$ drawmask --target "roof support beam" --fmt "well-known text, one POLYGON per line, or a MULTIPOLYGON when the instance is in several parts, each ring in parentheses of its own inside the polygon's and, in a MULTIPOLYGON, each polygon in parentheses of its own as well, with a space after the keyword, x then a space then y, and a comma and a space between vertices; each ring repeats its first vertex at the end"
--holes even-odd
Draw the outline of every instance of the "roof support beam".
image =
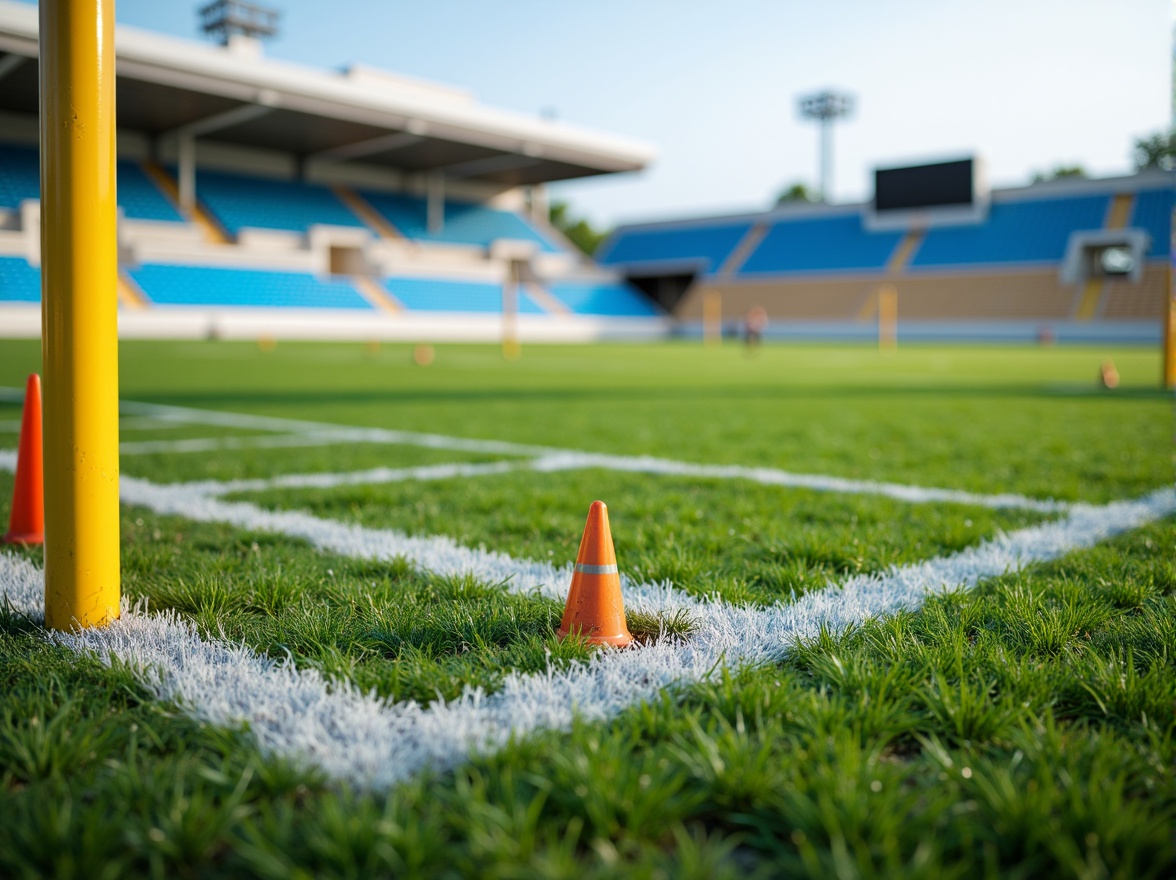
POLYGON ((408 132, 395 132, 335 147, 312 154, 306 157, 311 160, 338 162, 361 158, 379 153, 391 152, 414 144, 422 140, 422 136, 408 132))
POLYGON ((177 138, 178 166, 178 185, 180 208, 185 215, 191 217, 196 208, 195 141, 198 137, 253 120, 271 112, 277 105, 277 96, 268 92, 258 94, 258 103, 246 104, 217 113, 180 127, 169 133, 177 138))
POLYGON ((29 60, 24 56, 11 53, 0 59, 0 81, 22 65, 25 61, 29 60))
POLYGON ((192 138, 201 137, 217 131, 250 121, 271 112, 277 107, 277 96, 270 93, 260 93, 256 103, 246 104, 220 112, 184 125, 172 132, 180 137, 186 134, 192 138))
POLYGON ((504 155, 468 161, 444 167, 445 176, 452 179, 468 178, 537 164, 541 160, 537 157, 527 155, 508 154, 504 155))
POLYGON ((440 232, 444 225, 444 194, 445 176, 439 172, 432 172, 427 175, 426 183, 427 187, 427 228, 429 233, 435 234, 440 232))

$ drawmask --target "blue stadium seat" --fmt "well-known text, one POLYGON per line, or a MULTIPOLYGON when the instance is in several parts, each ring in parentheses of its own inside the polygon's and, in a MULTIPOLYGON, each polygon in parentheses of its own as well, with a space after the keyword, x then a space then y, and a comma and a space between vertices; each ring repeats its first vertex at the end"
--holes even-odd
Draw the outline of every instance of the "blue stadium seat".
POLYGON ((1143 190, 1138 194, 1128 226, 1146 229, 1152 238, 1148 254, 1148 258, 1159 258, 1168 256, 1171 227, 1171 216, 1173 208, 1173 189, 1143 190))
POLYGON ((639 291, 624 282, 559 282, 548 285, 548 291, 576 314, 623 317, 656 317, 662 313, 639 291))
POLYGON ((196 183, 197 197, 232 235, 247 227, 297 232, 305 232, 313 223, 362 228, 364 224, 327 187, 298 181, 253 177, 217 171, 198 170, 196 183))
POLYGON ((932 229, 911 260, 911 267, 1020 262, 1046 262, 1062 260, 1071 232, 1078 230, 1096 230, 1102 228, 1110 200, 1109 195, 993 202, 987 222, 982 225, 932 229))
POLYGON ((361 310, 374 308, 346 281, 322 281, 309 274, 303 273, 200 266, 148 264, 129 271, 130 276, 153 302, 163 305, 178 305, 354 309, 361 310))
POLYGON ((0 145, 0 208, 18 209, 23 200, 39 199, 39 155, 36 147, 29 147, 9 145, 0 145))
POLYGON ((159 189, 136 162, 123 160, 118 162, 117 171, 117 198, 125 216, 132 219, 174 222, 184 222, 183 218, 171 202, 159 189))
POLYGON ((32 266, 22 257, 6 257, 0 257, 0 302, 15 302, 36 303, 40 301, 41 284, 40 269, 32 266))
MULTIPOLYGON (((133 219, 184 222, 182 218, 168 199, 164 196, 136 162, 121 159, 117 164, 117 191, 118 203, 126 217, 133 219)), ((22 201, 29 199, 39 199, 39 157, 37 148, 11 145, 0 145, 0 207, 17 209, 22 201)))
MULTIPOLYGON (((426 311, 502 313, 502 285, 494 282, 445 280, 432 278, 406 277, 396 277, 385 280, 384 284, 387 290, 409 310, 426 311)), ((523 290, 519 290, 519 312, 523 314, 544 314, 543 310, 523 290)))
POLYGON ((683 227, 659 228, 636 228, 621 231, 608 240, 597 257, 598 262, 605 265, 643 263, 692 263, 703 273, 716 272, 752 227, 752 223, 747 221, 729 221, 683 227))
POLYGON ((541 251, 552 253, 561 251, 519 214, 474 203, 447 199, 444 208, 444 221, 442 229, 438 233, 429 232, 427 220, 427 204, 426 199, 409 195, 364 191, 359 194, 406 238, 431 242, 487 246, 496 239, 509 239, 531 241, 538 245, 541 251))
POLYGON ((872 270, 882 270, 902 238, 901 232, 870 232, 864 228, 860 215, 853 214, 828 218, 781 220, 774 223, 764 238, 740 268, 739 276, 796 272, 872 270))

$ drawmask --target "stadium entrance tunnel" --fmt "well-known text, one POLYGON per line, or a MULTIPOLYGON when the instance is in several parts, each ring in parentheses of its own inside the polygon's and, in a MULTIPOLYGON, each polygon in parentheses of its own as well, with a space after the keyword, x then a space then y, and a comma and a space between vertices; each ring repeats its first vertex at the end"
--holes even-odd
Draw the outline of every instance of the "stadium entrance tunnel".
POLYGON ((696 277, 695 273, 628 276, 627 280, 668 313, 673 313, 677 305, 685 296, 694 283, 696 277))

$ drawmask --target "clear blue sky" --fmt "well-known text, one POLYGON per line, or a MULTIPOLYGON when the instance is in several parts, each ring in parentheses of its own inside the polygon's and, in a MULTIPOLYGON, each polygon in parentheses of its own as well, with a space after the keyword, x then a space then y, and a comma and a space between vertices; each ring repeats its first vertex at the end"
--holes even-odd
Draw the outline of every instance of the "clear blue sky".
MULTIPOLYGON (((786 183, 816 183, 817 131, 794 112, 797 94, 830 85, 855 93, 859 112, 836 131, 835 198, 844 201, 869 197, 873 165, 978 153, 985 158, 994 184, 1016 184, 1057 164, 1080 164, 1096 175, 1129 171, 1132 139, 1168 126, 1170 111, 1172 0, 581 0, 416 0, 272 0, 283 12, 282 33, 267 49, 272 56, 328 68, 355 61, 471 89, 486 103, 533 114, 554 107, 559 119, 648 141, 660 151, 655 165, 643 174, 557 185, 555 193, 598 222, 764 207, 786 183)), ((179 0, 117 0, 117 19, 127 24, 196 39, 196 3, 179 0)))

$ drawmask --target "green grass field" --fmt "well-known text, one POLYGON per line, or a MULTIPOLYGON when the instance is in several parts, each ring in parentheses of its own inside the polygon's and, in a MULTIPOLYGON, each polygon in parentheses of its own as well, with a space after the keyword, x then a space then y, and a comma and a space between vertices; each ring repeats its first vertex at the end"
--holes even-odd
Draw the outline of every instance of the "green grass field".
MULTIPOLYGON (((18 877, 374 877, 1170 877, 1176 868, 1176 520, 1171 515, 1088 548, 929 598, 921 607, 822 632, 769 663, 716 665, 712 674, 563 729, 542 729, 376 790, 336 778, 302 757, 263 747, 248 725, 212 725, 189 705, 153 698, 140 670, 69 650, 9 604, 0 613, 0 875, 18 877)), ((526 347, 521 361, 505 362, 494 347, 440 346, 431 367, 413 366, 409 346, 282 343, 270 354, 242 342, 123 343, 120 397, 144 404, 713 465, 1100 505, 1142 496, 1174 482, 1172 397, 1157 390, 1158 354, 1142 349, 907 346, 891 357, 860 346, 770 345, 751 358, 734 345, 712 350, 689 344, 526 347), (1098 364, 1113 356, 1123 382, 1113 393, 1097 386, 1098 364)), ((918 504, 892 497, 706 476, 617 470, 604 463, 536 471, 522 448, 404 442, 363 432, 317 439, 294 430, 162 418, 148 406, 124 413, 122 474, 179 492, 191 481, 219 481, 219 505, 427 537, 561 566, 573 560, 589 502, 608 502, 620 569, 637 583, 670 582, 678 593, 761 610, 791 604, 855 577, 914 567, 1059 518, 1060 512, 941 499, 918 504), (476 476, 420 473, 334 485, 306 476, 449 465, 486 468, 476 476)), ((206 640, 223 640, 393 701, 435 708, 476 686, 490 699, 521 674, 576 670, 596 654, 582 642, 554 638, 562 603, 485 577, 438 574, 404 559, 362 558, 288 533, 142 505, 122 506, 123 593, 193 623, 206 640)), ((695 611, 677 616, 631 615, 630 626, 646 643, 668 638, 688 649, 703 623, 695 611)), ((0 386, 17 387, 40 365, 37 343, 0 343, 0 386)), ((19 403, 0 399, 0 451, 15 448, 19 403)), ((6 523, 13 474, 0 469, 0 515, 6 523)), ((40 566, 40 550, 2 549, 40 566)))

